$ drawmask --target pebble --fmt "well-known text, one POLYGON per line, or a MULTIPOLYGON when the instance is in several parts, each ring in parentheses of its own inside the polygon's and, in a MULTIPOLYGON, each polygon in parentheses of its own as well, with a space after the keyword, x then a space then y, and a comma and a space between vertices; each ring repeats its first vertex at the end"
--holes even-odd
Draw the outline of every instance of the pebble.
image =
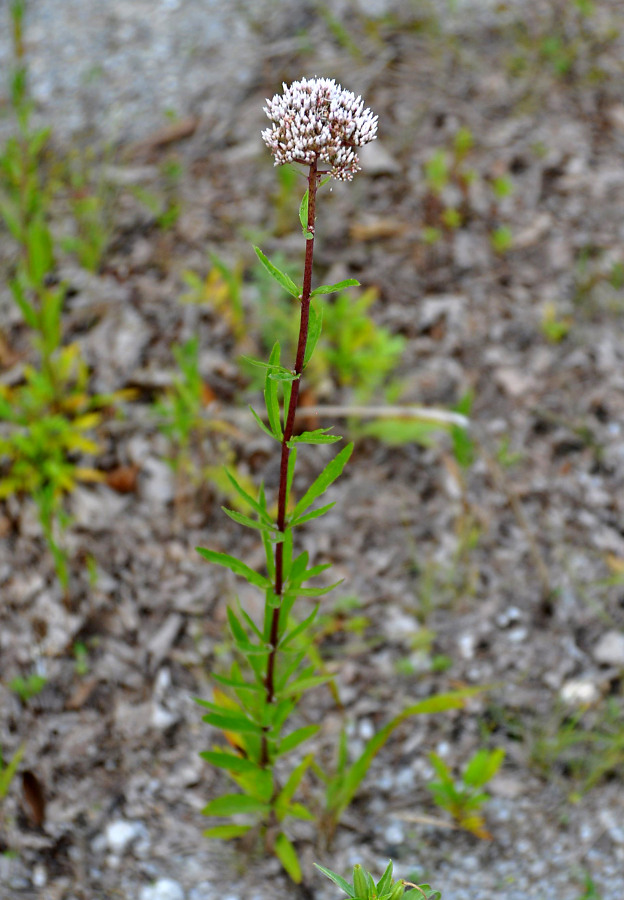
POLYGON ((560 692, 561 699, 566 703, 572 705, 579 705, 590 704, 596 701, 599 697, 600 693, 596 684, 591 680, 587 678, 577 678, 566 681, 562 686, 560 692))
POLYGON ((162 878, 157 881, 154 885, 148 886, 144 886, 141 890, 139 896, 139 900, 185 900, 185 893, 181 885, 172 879, 162 878))
POLYGON ((121 855, 128 850, 131 845, 140 838, 146 839, 147 831, 143 823, 136 821, 117 820, 108 824, 106 828, 106 840, 109 850, 116 855, 121 855))
POLYGON ((596 662, 603 665, 620 666, 624 666, 624 633, 612 630, 603 635, 599 640, 593 649, 592 654, 596 662))
POLYGON ((387 827, 384 833, 384 838, 387 844, 391 846, 399 846, 403 844, 405 840, 405 832, 403 826, 399 823, 394 823, 387 827))

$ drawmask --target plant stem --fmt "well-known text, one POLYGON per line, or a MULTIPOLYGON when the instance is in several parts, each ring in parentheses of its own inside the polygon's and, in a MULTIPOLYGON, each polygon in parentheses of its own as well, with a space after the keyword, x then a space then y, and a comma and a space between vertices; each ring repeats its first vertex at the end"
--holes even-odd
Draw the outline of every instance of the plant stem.
MULTIPOLYGON (((304 272, 301 300, 300 327, 294 372, 298 377, 292 382, 290 400, 286 414, 282 441, 278 501, 277 527, 280 532, 285 533, 288 465, 290 450, 288 444, 293 434, 308 335, 312 276, 316 195, 318 184, 317 160, 310 165, 308 180, 308 206, 307 231, 310 236, 306 241, 304 272)), ((269 642, 270 647, 265 682, 266 705, 272 704, 275 696, 274 680, 279 632, 281 601, 272 611, 271 627, 269 642)), ((283 551, 283 542, 277 542, 275 549, 275 573, 274 592, 276 597, 281 598, 284 584, 283 551)), ((265 730, 262 740, 261 757, 260 764, 265 767, 269 762, 268 743, 265 730)))

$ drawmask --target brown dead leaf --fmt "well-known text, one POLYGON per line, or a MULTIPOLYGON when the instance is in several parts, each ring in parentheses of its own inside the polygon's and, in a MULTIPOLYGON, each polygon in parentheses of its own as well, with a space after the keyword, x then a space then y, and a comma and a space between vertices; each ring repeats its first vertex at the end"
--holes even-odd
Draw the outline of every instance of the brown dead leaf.
POLYGON ((142 155, 148 155, 154 151, 170 144, 176 142, 193 135, 196 130, 199 123, 198 117, 194 116, 190 116, 158 130, 151 135, 144 139, 131 145, 128 149, 127 154, 130 158, 135 158, 142 155))
POLYGON ((208 406, 217 399, 216 395, 213 390, 211 386, 204 381, 202 384, 202 391, 201 396, 203 405, 208 406))
POLYGON ((9 369, 19 361, 21 357, 13 349, 9 344, 4 334, 0 330, 0 368, 9 369))
POLYGON ((365 223, 357 223, 351 226, 350 231, 350 235, 354 240, 367 241, 398 236, 403 234, 407 228, 407 223, 393 218, 381 218, 365 223))
POLYGON ((81 682, 72 694, 66 703, 66 710, 77 710, 82 708, 89 699, 98 683, 98 678, 91 678, 91 679, 81 682))
POLYGON ((121 494, 132 493, 136 490, 137 480, 139 469, 138 465, 132 464, 133 465, 121 466, 106 473, 105 480, 106 484, 113 490, 121 494))
POLYGON ((37 776, 31 770, 25 770, 22 775, 22 781, 23 795, 26 805, 26 810, 29 817, 33 824, 37 827, 42 827, 45 819, 45 797, 43 787, 37 776))

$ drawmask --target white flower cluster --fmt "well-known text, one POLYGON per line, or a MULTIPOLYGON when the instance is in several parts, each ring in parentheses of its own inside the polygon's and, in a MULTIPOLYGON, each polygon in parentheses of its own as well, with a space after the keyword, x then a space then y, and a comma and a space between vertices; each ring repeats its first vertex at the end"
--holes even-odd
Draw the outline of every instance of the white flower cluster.
POLYGON ((354 173, 360 169, 358 157, 354 149, 375 139, 377 134, 377 118, 364 104, 361 98, 345 90, 332 79, 320 78, 302 79, 287 86, 284 82, 282 95, 275 95, 263 109, 273 124, 262 133, 262 138, 275 156, 275 165, 295 162, 309 165, 315 160, 329 164, 332 177, 342 180, 352 180, 354 173))

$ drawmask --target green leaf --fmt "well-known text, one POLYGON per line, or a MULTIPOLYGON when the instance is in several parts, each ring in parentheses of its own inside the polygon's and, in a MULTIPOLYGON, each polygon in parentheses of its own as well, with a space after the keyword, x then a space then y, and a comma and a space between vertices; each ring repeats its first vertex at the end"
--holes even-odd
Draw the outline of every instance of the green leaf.
MULTIPOLYGON (((271 432, 275 438, 281 441, 283 436, 280 419, 280 411, 277 384, 270 376, 272 371, 268 368, 265 379, 264 394, 266 408, 271 432)), ((278 341, 273 346, 269 361, 271 363, 279 363, 280 353, 280 346, 278 341)))
POLYGON ((316 821, 316 816, 302 804, 297 802, 289 804, 287 811, 287 816, 305 821, 316 821))
POLYGON ((20 242, 21 236, 21 229, 18 210, 7 202, 0 202, 0 216, 5 222, 12 236, 16 241, 20 242))
POLYGON ((334 459, 330 462, 316 479, 297 504, 292 514, 293 519, 299 518, 312 504, 316 499, 324 493, 327 489, 341 474, 353 450, 353 443, 350 443, 340 451, 334 459))
POLYGON ((264 589, 271 586, 269 580, 253 570, 244 563, 231 555, 204 548, 196 547, 197 552, 210 562, 223 566, 231 570, 235 574, 246 579, 249 583, 264 589))
POLYGON ((227 816, 245 813, 255 813, 268 814, 269 808, 266 804, 255 798, 242 794, 227 794, 214 799, 202 810, 202 815, 227 816))
POLYGON ((326 285, 322 285, 318 287, 311 292, 312 297, 317 295, 328 294, 339 291, 352 286, 358 286, 361 284, 358 280, 351 278, 352 279, 347 279, 337 283, 326 285))
POLYGON ((279 645, 279 649, 283 649, 290 643, 296 639, 299 635, 307 630, 312 624, 319 610, 319 604, 314 609, 312 613, 289 632, 284 635, 279 645))
POLYGON ((0 800, 5 797, 18 768, 27 746, 23 743, 15 752, 10 762, 3 767, 1 754, 0 757, 0 800))
POLYGON ((310 753, 303 759, 290 775, 284 786, 277 797, 275 803, 279 821, 281 821, 286 813, 291 800, 301 781, 305 773, 310 766, 313 758, 310 753))
POLYGON ((392 860, 390 860, 387 867, 382 876, 377 884, 377 895, 380 896, 384 893, 389 890, 392 885, 392 881, 393 865, 392 860))
POLYGON ((243 355, 242 354, 239 358, 244 361, 255 367, 269 369, 273 372, 277 372, 295 377, 297 377, 292 371, 280 365, 276 365, 243 355))
POLYGON ((268 377, 273 380, 284 385, 291 384, 300 377, 297 373, 290 370, 280 371, 270 370, 268 372, 268 377))
POLYGON ((228 840, 239 837, 247 833, 252 827, 251 825, 235 825, 223 825, 217 826, 207 829, 203 832, 203 836, 210 838, 228 840))
POLYGON ((312 688, 326 683, 331 680, 331 676, 316 675, 304 678, 300 678, 289 684, 281 693, 286 697, 299 695, 312 688))
POLYGON ((298 597, 316 597, 325 595, 334 589, 342 583, 344 579, 342 579, 326 587, 313 588, 304 588, 296 585, 284 592, 284 596, 294 595, 298 597))
POLYGON ((270 261, 258 247, 253 247, 261 263, 268 273, 290 294, 300 300, 300 290, 286 273, 283 272, 270 261))
POLYGON ((228 621, 232 635, 237 645, 242 648, 255 647, 259 645, 253 645, 240 621, 232 608, 228 606, 226 610, 228 621))
POLYGON ((302 743, 315 735, 319 731, 320 725, 308 725, 300 728, 285 737, 280 743, 277 751, 277 755, 283 755, 290 752, 302 743))
POLYGON ((272 433, 270 429, 266 426, 260 417, 250 405, 249 408, 256 422, 259 426, 268 436, 281 442, 281 437, 278 438, 275 434, 272 433))
MULTIPOLYGON (((271 533, 276 531, 276 525, 270 521, 266 522, 255 520, 237 511, 229 509, 226 507, 222 506, 221 509, 231 519, 239 524, 258 530, 265 531, 271 533)), ((276 535, 272 540, 278 540, 280 536, 276 535)))
POLYGON ((352 885, 349 884, 346 880, 336 873, 314 862, 315 867, 333 882, 351 898, 355 900, 356 895, 352 885))
POLYGON ((239 611, 242 616, 253 632, 258 637, 260 641, 263 641, 263 636, 256 624, 251 617, 242 607, 239 602, 239 611))
POLYGON ((36 330, 39 326, 38 317, 35 308, 28 300, 22 284, 16 278, 8 282, 14 299, 18 306, 24 318, 26 324, 31 328, 36 330))
POLYGON ((288 447, 292 448, 298 444, 328 444, 337 442, 342 439, 341 436, 325 434, 328 429, 320 429, 313 431, 305 431, 288 441, 288 447))
POLYGON ((262 503, 255 500, 239 483, 229 471, 230 470, 225 469, 225 473, 233 487, 240 497, 254 509, 265 522, 271 523, 271 519, 267 512, 266 507, 262 505, 262 503))
MULTIPOLYGON (((268 575, 271 582, 274 582, 275 576, 275 564, 273 550, 273 546, 271 542, 270 537, 267 532, 262 532, 261 536, 265 553, 266 563, 268 575)), ((263 484, 260 484, 259 497, 260 504, 265 513, 268 515, 267 510, 265 493, 263 484)))
POLYGON ((259 684, 248 683, 243 681, 216 674, 217 673, 211 673, 211 678, 221 685, 242 691, 250 691, 254 693, 257 693, 261 691, 263 686, 259 684))
POLYGON ((208 724, 223 731, 231 731, 242 734, 261 734, 262 728, 250 719, 243 715, 227 711, 217 712, 215 711, 203 716, 202 720, 208 724))
POLYGON ((53 254, 51 234, 45 222, 41 219, 37 219, 30 224, 27 235, 28 265, 29 275, 34 285, 41 285, 44 278, 51 270, 53 266, 53 254))
POLYGON ((312 239, 314 236, 313 232, 309 231, 308 226, 308 215, 309 193, 307 189, 301 201, 299 209, 299 218, 302 228, 303 237, 307 240, 312 239))
POLYGON ((302 551, 292 562, 288 574, 288 578, 291 583, 299 583, 305 579, 305 574, 309 559, 309 555, 307 551, 302 551))
POLYGON ((302 875, 300 866, 295 848, 283 832, 280 832, 275 839, 274 851, 285 870, 294 883, 299 884, 302 879, 302 875))
POLYGON ((477 751, 468 764, 462 776, 464 783, 473 787, 481 787, 487 783, 497 772, 501 765, 505 755, 505 751, 500 748, 490 752, 484 749, 477 751))
POLYGON ((263 771, 257 764, 252 761, 231 753, 227 753, 212 751, 205 751, 198 755, 215 766, 222 769, 239 774, 256 774, 263 771))
POLYGON ((323 307, 311 302, 309 309, 309 324, 307 341, 304 359, 304 368, 307 364, 313 354, 322 331, 323 313, 323 307))
POLYGON ((336 505, 336 500, 328 504, 302 516, 296 520, 290 522, 291 527, 297 527, 307 522, 322 516, 330 510, 336 505))
POLYGON ((440 797, 450 789, 456 795, 452 773, 449 767, 437 753, 431 752, 429 755, 429 759, 436 773, 440 779, 441 785, 430 785, 431 789, 440 797), (438 791, 433 790, 436 787, 443 787, 442 795, 438 789, 438 791))
POLYGON ((296 448, 292 448, 289 455, 287 471, 286 498, 286 508, 288 508, 292 487, 296 463, 297 453, 296 448))

